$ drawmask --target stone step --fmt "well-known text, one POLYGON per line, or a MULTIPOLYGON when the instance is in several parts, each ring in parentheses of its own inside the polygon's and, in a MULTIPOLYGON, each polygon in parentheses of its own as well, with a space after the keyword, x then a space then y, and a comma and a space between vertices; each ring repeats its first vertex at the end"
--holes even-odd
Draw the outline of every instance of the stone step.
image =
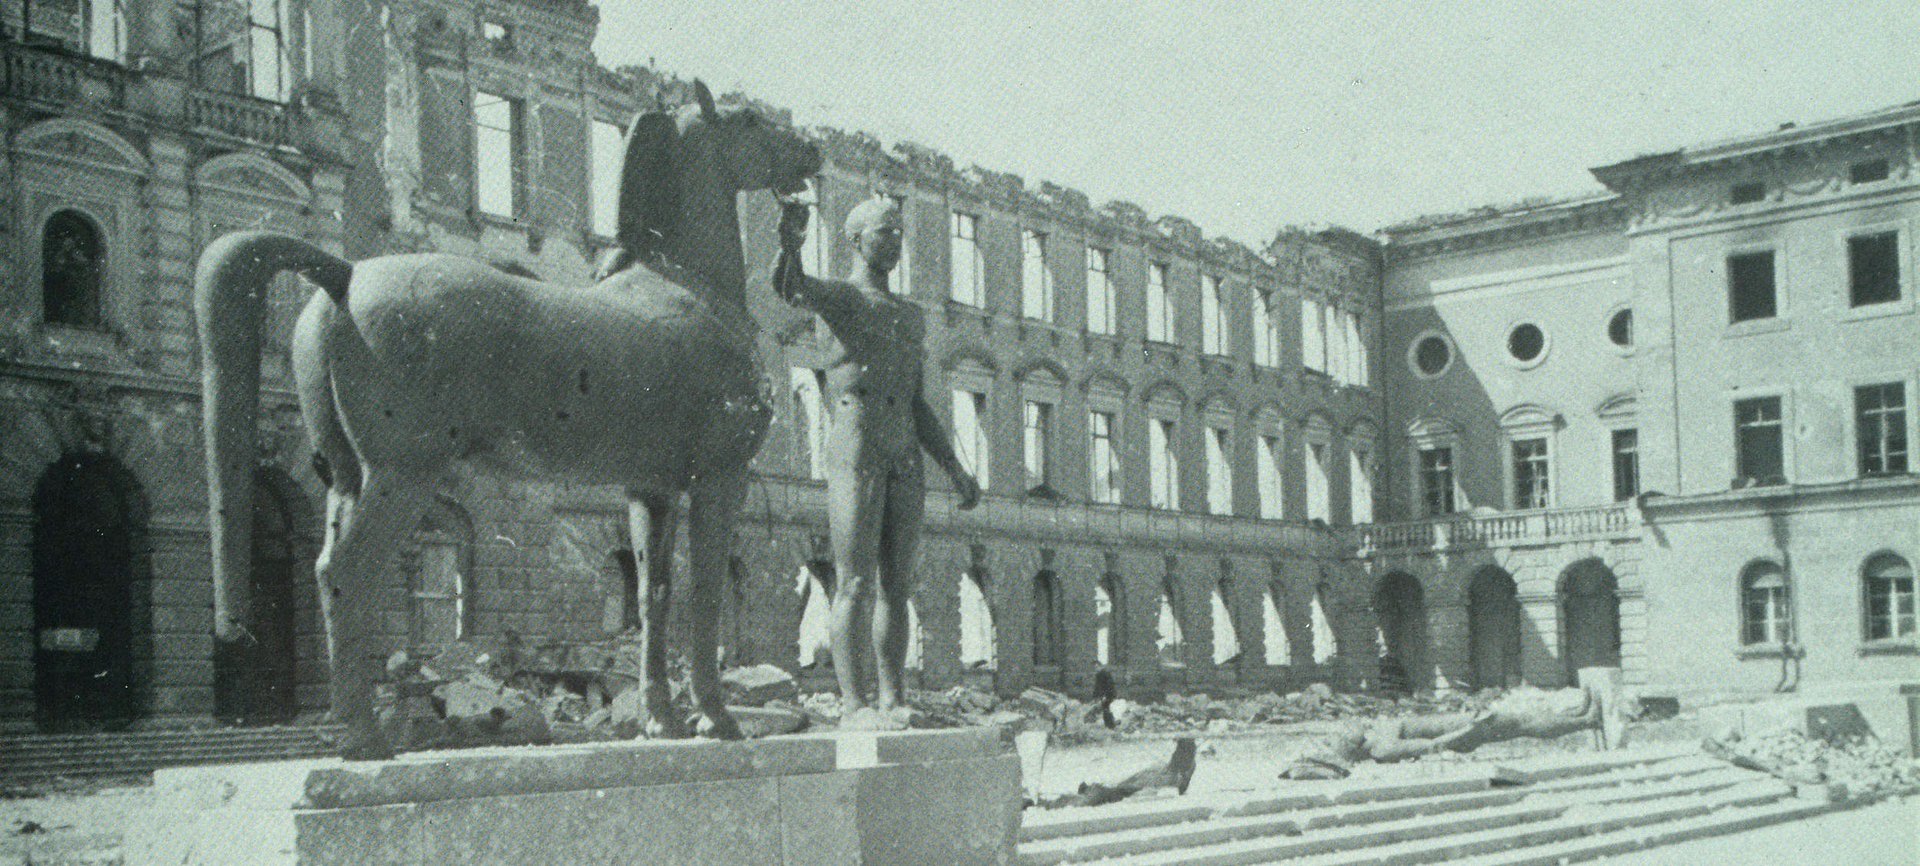
POLYGON ((1555 802, 1573 806, 1594 803, 1622 804, 1685 796, 1704 795, 1743 784, 1768 779, 1764 774, 1728 767, 1714 772, 1691 774, 1682 777, 1639 783, 1626 783, 1606 787, 1555 791, 1535 791, 1528 788, 1528 800, 1535 802, 1555 802))
POLYGON ((1604 753, 1584 753, 1548 756, 1497 763, 1493 772, 1495 784, 1531 784, 1579 776, 1596 775, 1698 754, 1694 744, 1674 744, 1604 753))
POLYGON ((1731 765, 1724 761, 1702 756, 1689 756, 1648 764, 1635 766, 1600 774, 1576 776, 1526 785, 1527 790, 1539 793, 1578 791, 1673 779, 1729 769, 1731 765))
POLYGON ((1553 819, 1561 813, 1563 807, 1522 804, 1497 808, 1468 810, 1390 821, 1336 827, 1289 836, 1275 836, 1125 856, 1108 861, 1109 866, 1250 866, 1312 856, 1351 855, 1384 845, 1418 839, 1427 839, 1525 825, 1553 819))
POLYGON ((1648 848, 1740 832, 1802 819, 1857 804, 1841 803, 1781 797, 1769 802, 1745 806, 1733 805, 1707 814, 1651 826, 1615 830, 1546 845, 1514 850, 1457 861, 1462 866, 1553 866, 1627 854, 1648 848))
POLYGON ((1268 796, 1238 792, 1127 802, 1106 806, 1052 810, 1029 810, 1023 814, 1022 841, 1035 841, 1181 824, 1211 818, 1252 816, 1338 805, 1388 801, 1481 791, 1490 788, 1490 775, 1476 772, 1447 778, 1406 782, 1310 782, 1291 784, 1268 796))
MULTIPOLYGON (((1180 824, 1143 827, 1079 836, 1066 836, 1020 845, 1023 859, 1030 864, 1054 864, 1168 851, 1284 836, 1297 836, 1309 831, 1382 824, 1413 818, 1517 805, 1527 794, 1520 790, 1480 791, 1411 799, 1331 805, 1302 810, 1195 820, 1180 824)), ((1557 812, 1566 806, 1554 804, 1532 808, 1557 812)))

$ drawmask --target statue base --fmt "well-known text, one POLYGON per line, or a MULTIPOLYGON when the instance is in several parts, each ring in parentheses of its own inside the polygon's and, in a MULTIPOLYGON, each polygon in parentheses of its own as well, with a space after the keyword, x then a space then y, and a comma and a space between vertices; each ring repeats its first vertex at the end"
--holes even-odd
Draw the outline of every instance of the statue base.
POLYGON ((127 864, 299 866, 452 863, 524 864, 581 863, 677 864, 1003 864, 1012 862, 1020 815, 1020 763, 996 728, 902 732, 805 734, 742 742, 650 741, 414 753, 386 761, 354 762, 320 759, 156 771, 150 812, 130 820, 123 853, 127 864))

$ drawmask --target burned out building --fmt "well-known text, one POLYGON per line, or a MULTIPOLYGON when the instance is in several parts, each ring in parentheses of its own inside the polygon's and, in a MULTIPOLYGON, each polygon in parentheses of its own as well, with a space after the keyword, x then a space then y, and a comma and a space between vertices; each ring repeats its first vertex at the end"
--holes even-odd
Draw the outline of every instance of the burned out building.
MULTIPOLYGON (((934 149, 815 129, 827 159, 806 254, 810 272, 841 277, 853 262, 838 225, 868 195, 896 196, 908 224, 896 289, 928 312, 927 394, 987 495, 970 513, 930 490, 909 657, 919 685, 1084 690, 1102 666, 1134 693, 1375 683, 1385 654, 1421 689, 1564 682, 1578 666, 1619 662, 1643 689, 1763 691, 1784 661, 1816 680, 1859 685, 1898 678, 1914 647, 1910 482, 1905 463, 1912 299, 1913 108, 1599 169, 1606 193, 1414 221, 1371 237, 1337 229, 1285 229, 1259 251, 1123 201, 1096 204, 1072 188, 956 164, 934 149), (1718 322, 1729 267, 1758 281, 1757 252, 1773 251, 1774 316, 1718 322), (1858 245, 1890 299, 1851 306, 1800 293, 1840 280, 1858 245), (1872 551, 1838 550, 1832 515, 1871 515, 1887 529, 1872 551), (1810 363, 1788 363, 1787 341, 1814 328, 1835 348, 1810 363), (1847 470, 1863 430, 1880 430, 1873 472, 1847 470), (1720 183, 1761 184, 1761 199, 1730 206, 1708 194, 1720 183), (1734 471, 1733 458, 1765 462, 1768 424, 1789 461, 1734 471), (1858 617, 1857 643, 1808 631, 1858 617), (1850 181, 1853 164, 1878 160, 1885 176, 1850 181), (1718 669, 1681 661, 1725 651, 1718 669)), ((290 231, 349 258, 426 249, 472 255, 582 286, 611 239, 622 133, 639 110, 685 101, 686 83, 650 69, 605 70, 590 52, 599 13, 582 0, 344 4, 323 0, 207 4, 25 2, 9 9, 0 111, 0 240, 8 250, 0 360, 0 725, 17 729, 284 719, 325 709, 326 660, 310 585, 323 501, 287 381, 286 337, 309 288, 289 276, 274 287, 265 374, 255 579, 267 599, 256 633, 282 664, 226 671, 214 661, 191 272, 200 248, 220 233, 251 226, 290 231)), ((461 473, 449 478, 395 570, 385 615, 392 646, 424 654, 463 639, 530 649, 602 640, 631 626, 639 603, 617 491, 509 482, 461 473)), ((752 305, 777 413, 742 520, 722 637, 730 663, 773 663, 825 681, 821 608, 830 586, 821 466, 820 323, 777 300, 768 285, 777 210, 764 193, 742 202, 752 305)))

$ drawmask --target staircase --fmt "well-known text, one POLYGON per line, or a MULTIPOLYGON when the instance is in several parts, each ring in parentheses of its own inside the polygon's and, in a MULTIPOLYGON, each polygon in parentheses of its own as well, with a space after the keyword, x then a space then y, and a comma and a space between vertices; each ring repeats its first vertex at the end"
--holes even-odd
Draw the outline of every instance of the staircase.
POLYGON ((193 764, 261 761, 320 756, 332 752, 329 740, 338 733, 337 727, 287 727, 261 728, 214 728, 105 733, 16 735, 0 738, 0 790, 14 790, 64 779, 92 781, 139 779, 158 768, 193 764))
POLYGON ((1024 863, 1037 866, 1098 861, 1111 866, 1221 866, 1270 863, 1303 866, 1360 863, 1377 864, 1462 863, 1489 866, 1575 862, 1799 819, 1842 807, 1821 796, 1796 797, 1792 785, 1679 748, 1606 755, 1561 756, 1518 762, 1431 780, 1290 783, 1269 793, 1216 794, 1025 814, 1019 850, 1024 863))

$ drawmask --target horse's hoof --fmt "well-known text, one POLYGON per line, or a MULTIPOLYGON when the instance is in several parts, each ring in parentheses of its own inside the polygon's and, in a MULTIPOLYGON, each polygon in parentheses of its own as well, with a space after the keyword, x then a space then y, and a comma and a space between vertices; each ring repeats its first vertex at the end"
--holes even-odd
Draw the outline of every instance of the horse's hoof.
POLYGON ((702 715, 696 727, 699 736, 722 740, 742 740, 744 736, 736 721, 729 716, 714 716, 702 715))
POLYGON ((688 737, 689 733, 684 724, 674 721, 655 718, 648 721, 643 728, 642 739, 684 739, 688 737))

